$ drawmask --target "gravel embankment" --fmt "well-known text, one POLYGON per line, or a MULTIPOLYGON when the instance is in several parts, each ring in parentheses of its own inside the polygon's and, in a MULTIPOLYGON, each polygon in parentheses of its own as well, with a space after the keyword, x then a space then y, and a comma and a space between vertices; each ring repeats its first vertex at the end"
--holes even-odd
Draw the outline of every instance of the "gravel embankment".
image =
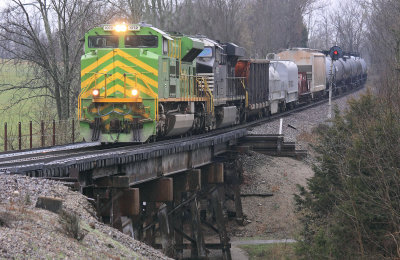
POLYGON ((169 259, 158 251, 98 221, 95 216, 95 210, 82 194, 72 191, 61 183, 49 180, 22 176, 2 174, 0 178, 0 258, 43 259, 65 258, 74 259, 169 259), (63 199, 63 209, 77 214, 80 220, 81 232, 84 236, 82 240, 77 240, 66 233, 61 221, 60 215, 46 210, 35 208, 36 202, 39 195, 63 199))
MULTIPOLYGON (((308 144, 307 140, 304 140, 304 134, 311 133, 311 129, 326 121, 328 113, 328 103, 325 104, 296 113, 295 113, 283 118, 283 125, 282 132, 284 136, 285 141, 293 142, 297 142, 297 149, 307 149, 308 144)), ((276 120, 259 126, 255 127, 249 131, 249 134, 279 134, 279 128, 280 120, 276 120)), ((365 88, 358 91, 340 98, 332 101, 332 112, 336 104, 340 111, 344 111, 347 107, 347 102, 349 99, 358 97, 360 94, 365 92, 365 88)))
MULTIPOLYGON (((238 156, 244 170, 243 176, 244 180, 241 186, 241 194, 269 194, 273 195, 269 197, 255 196, 250 196, 242 197, 243 212, 247 217, 248 223, 244 226, 237 226, 235 222, 229 224, 228 229, 233 241, 242 240, 246 238, 280 239, 295 238, 299 227, 298 217, 295 212, 295 206, 293 195, 299 192, 297 185, 306 186, 307 179, 314 175, 310 162, 313 162, 313 155, 304 160, 298 160, 290 158, 269 156, 254 152, 249 152, 238 156)), ((312 133, 313 128, 326 121, 328 109, 328 103, 323 105, 295 113, 283 118, 283 132, 285 141, 297 142, 297 149, 308 149, 308 144, 313 141, 315 137, 312 133)), ((249 133, 252 134, 278 134, 279 128, 279 119, 253 128, 249 133)), ((344 111, 347 106, 347 101, 351 98, 356 98, 366 90, 361 90, 333 101, 333 107, 336 103, 340 111, 344 111)))

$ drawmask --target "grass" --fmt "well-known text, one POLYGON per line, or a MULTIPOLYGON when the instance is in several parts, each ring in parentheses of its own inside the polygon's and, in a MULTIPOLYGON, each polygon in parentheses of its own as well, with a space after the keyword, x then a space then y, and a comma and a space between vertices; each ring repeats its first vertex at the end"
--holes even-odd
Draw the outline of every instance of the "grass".
MULTIPOLYGON (((20 99, 30 97, 31 92, 28 88, 23 90, 16 90, 0 91, 0 112, 0 122, 2 126, 6 122, 11 125, 17 124, 19 121, 23 122, 30 121, 40 109, 39 105, 43 105, 44 100, 30 99, 17 104, 8 109, 4 113, 2 110, 9 107, 11 104, 20 99)), ((0 90, 2 89, 9 88, 9 85, 19 85, 33 77, 33 73, 29 69, 29 65, 25 63, 14 64, 12 61, 0 60, 0 90)))
MULTIPOLYGON (((22 98, 26 98, 32 96, 33 91, 29 89, 1 91, 9 88, 10 85, 17 85, 25 82, 33 78, 34 73, 30 68, 29 64, 25 62, 20 62, 17 64, 10 60, 0 60, 0 152, 4 150, 4 124, 7 123, 8 141, 8 150, 16 150, 18 147, 18 123, 21 122, 22 138, 22 149, 29 149, 29 122, 33 121, 33 147, 40 147, 40 120, 45 120, 46 146, 52 145, 52 120, 57 118, 52 100, 45 100, 45 98, 33 98, 25 100, 8 108, 12 104, 16 101, 22 98)), ((56 144, 62 144, 70 142, 71 137, 70 128, 71 123, 70 120, 64 124, 57 124, 55 132, 60 134, 56 136, 56 144)), ((78 136, 78 125, 76 121, 76 141, 82 140, 78 136)))
POLYGON ((295 243, 277 243, 275 244, 271 244, 249 245, 240 245, 239 247, 247 252, 250 260, 259 260, 263 259, 278 260, 294 260, 298 259, 295 254, 295 243))

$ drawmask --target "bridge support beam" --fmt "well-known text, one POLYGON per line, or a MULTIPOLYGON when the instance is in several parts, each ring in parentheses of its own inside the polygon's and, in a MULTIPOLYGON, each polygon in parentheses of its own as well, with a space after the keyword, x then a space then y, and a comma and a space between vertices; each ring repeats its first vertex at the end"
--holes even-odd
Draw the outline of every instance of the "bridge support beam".
POLYGON ((217 162, 211 164, 206 167, 207 173, 207 179, 209 184, 217 184, 224 183, 224 164, 221 162, 217 162))
POLYGON ((173 179, 171 178, 162 178, 157 180, 142 184, 140 187, 140 197, 143 198, 143 201, 150 202, 172 202, 173 200, 173 179))

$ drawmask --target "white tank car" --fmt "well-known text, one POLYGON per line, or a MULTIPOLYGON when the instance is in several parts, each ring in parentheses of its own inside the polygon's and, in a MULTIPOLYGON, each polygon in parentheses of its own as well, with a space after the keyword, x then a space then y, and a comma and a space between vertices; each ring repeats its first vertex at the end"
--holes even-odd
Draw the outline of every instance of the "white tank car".
POLYGON ((276 69, 272 66, 270 66, 269 69, 269 98, 270 110, 271 114, 275 114, 275 113, 279 112, 279 104, 283 102, 285 99, 285 97, 282 90, 281 82, 279 74, 276 69))
POLYGON ((283 60, 272 60, 271 63, 272 67, 278 72, 281 83, 281 89, 282 93, 285 97, 285 101, 286 105, 293 108, 298 99, 298 70, 297 66, 293 61, 283 60))

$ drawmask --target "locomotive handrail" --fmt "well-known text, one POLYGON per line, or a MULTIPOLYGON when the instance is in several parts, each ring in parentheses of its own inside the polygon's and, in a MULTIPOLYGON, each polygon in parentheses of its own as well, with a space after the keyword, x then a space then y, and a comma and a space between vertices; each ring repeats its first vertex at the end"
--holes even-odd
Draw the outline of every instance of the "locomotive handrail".
POLYGON ((245 107, 248 107, 248 92, 244 83, 244 81, 241 81, 243 89, 244 89, 245 93, 245 107))
MULTIPOLYGON (((90 84, 89 82, 84 89, 83 91, 82 89, 78 97, 78 118, 81 119, 82 112, 81 110, 82 94, 86 92, 93 81, 93 78, 91 82, 90 80, 90 84)), ((90 77, 94 77, 95 78, 95 73, 90 77)))
POLYGON ((203 93, 209 97, 208 105, 209 107, 209 112, 213 113, 214 112, 213 99, 213 95, 209 87, 208 86, 207 80, 203 77, 193 76, 197 79, 196 80, 200 86, 204 86, 204 90, 203 93))

